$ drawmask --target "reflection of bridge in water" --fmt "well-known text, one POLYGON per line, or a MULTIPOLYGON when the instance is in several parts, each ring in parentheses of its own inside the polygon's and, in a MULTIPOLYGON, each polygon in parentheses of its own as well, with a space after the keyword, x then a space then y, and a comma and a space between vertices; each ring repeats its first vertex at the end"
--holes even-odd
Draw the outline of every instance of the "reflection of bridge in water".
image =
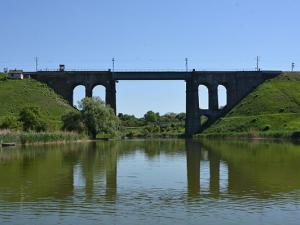
MULTIPOLYGON (((141 154, 148 159, 144 162, 152 161, 161 157, 170 157, 183 162, 186 161, 186 185, 179 189, 183 195, 187 194, 188 198, 196 198, 202 194, 209 194, 213 197, 219 197, 222 193, 236 195, 251 195, 255 193, 255 197, 262 198, 269 198, 278 193, 286 193, 300 189, 300 172, 298 168, 300 157, 300 152, 296 151, 297 147, 291 144, 283 148, 280 144, 267 145, 261 144, 252 145, 248 143, 205 142, 176 140, 178 141, 137 141, 115 142, 101 142, 88 144, 60 146, 53 147, 47 146, 45 151, 35 147, 17 152, 8 152, 0 153, 0 180, 5 181, 0 183, 0 194, 9 189, 12 194, 0 195, 0 200, 15 201, 30 201, 48 198, 65 199, 72 196, 82 196, 88 201, 96 198, 98 202, 116 202, 118 195, 123 194, 122 190, 118 189, 118 168, 124 161, 134 163, 134 156, 141 154)), ((169 178, 162 169, 156 176, 157 181, 169 178)), ((142 180, 147 181, 147 170, 144 177, 138 177, 142 180)), ((136 172, 141 168, 137 167, 136 172)))

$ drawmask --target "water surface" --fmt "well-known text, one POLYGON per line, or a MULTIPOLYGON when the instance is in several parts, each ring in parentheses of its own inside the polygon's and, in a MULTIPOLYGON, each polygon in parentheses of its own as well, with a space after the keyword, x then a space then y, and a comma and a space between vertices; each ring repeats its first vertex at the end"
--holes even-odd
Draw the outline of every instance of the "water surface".
POLYGON ((59 224, 161 224, 203 224, 207 225, 230 224, 299 224, 300 218, 300 145, 291 143, 251 142, 210 141, 203 142, 179 140, 162 140, 142 141, 131 141, 101 142, 81 144, 34 146, 17 149, 5 149, 0 152, 0 224, 38 224, 42 225, 59 224))

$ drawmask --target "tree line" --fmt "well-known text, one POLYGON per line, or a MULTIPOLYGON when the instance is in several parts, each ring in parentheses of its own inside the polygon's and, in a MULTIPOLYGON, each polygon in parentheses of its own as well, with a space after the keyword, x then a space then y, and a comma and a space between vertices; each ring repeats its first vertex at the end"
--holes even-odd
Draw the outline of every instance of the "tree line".
MULTIPOLYGON (((95 97, 91 98, 85 98, 79 102, 79 110, 76 110, 68 112, 62 116, 62 130, 86 134, 94 139, 99 135, 108 134, 114 136, 120 135, 135 136, 133 129, 141 136, 146 136, 155 133, 163 133, 177 131, 184 127, 185 113, 169 113, 162 115, 156 112, 148 111, 142 118, 138 118, 133 115, 129 115, 120 113, 116 116, 112 108, 108 106, 99 97, 95 97)), ((32 131, 39 132, 43 132, 48 131, 47 120, 38 107, 29 106, 22 109, 17 117, 13 116, 7 116, 0 126, 1 129, 21 129, 26 132, 32 131)))

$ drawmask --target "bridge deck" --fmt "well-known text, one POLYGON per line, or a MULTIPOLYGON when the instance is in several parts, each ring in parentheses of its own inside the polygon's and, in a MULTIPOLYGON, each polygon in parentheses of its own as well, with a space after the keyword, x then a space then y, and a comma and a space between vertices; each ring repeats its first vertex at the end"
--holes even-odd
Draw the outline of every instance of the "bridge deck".
POLYGON ((192 71, 187 72, 183 71, 128 71, 124 72, 116 71, 118 72, 104 71, 62 71, 64 72, 56 71, 40 71, 36 72, 26 72, 23 74, 31 74, 31 75, 35 74, 39 76, 58 77, 62 75, 69 76, 91 75, 96 77, 99 76, 111 75, 114 80, 186 80, 192 77, 193 73, 204 75, 221 75, 241 73, 245 74, 252 73, 250 74, 261 73, 278 73, 281 71, 192 71))
POLYGON ((191 77, 192 72, 175 72, 169 71, 167 72, 114 72, 113 74, 113 78, 116 80, 185 80, 191 77))

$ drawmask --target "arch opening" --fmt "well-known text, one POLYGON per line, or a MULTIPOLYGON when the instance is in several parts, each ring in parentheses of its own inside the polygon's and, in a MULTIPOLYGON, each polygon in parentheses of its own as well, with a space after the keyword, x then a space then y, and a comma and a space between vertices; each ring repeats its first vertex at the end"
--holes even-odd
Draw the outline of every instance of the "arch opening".
POLYGON ((200 84, 198 88, 199 98, 199 108, 202 109, 209 109, 209 91, 207 86, 201 84, 201 86, 200 84))
POLYGON ((223 85, 218 85, 218 109, 224 109, 222 108, 226 107, 227 103, 227 88, 223 85))
POLYGON ((104 102, 106 102, 106 90, 105 86, 101 85, 97 85, 93 88, 92 92, 92 96, 94 97, 98 97, 104 102))
POLYGON ((84 85, 77 85, 73 90, 73 106, 77 108, 78 110, 79 108, 79 102, 83 99, 85 98, 86 92, 85 94, 86 90, 86 89, 84 85))

